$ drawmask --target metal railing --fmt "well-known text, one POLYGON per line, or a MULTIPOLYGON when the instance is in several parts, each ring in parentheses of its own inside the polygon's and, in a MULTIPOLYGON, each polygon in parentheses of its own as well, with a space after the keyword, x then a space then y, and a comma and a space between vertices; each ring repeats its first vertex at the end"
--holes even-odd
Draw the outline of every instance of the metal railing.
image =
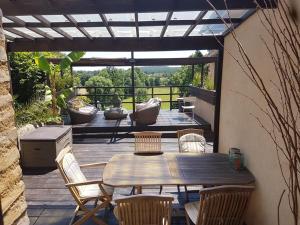
MULTIPOLYGON (((133 90, 133 86, 118 86, 110 87, 88 86, 82 86, 78 87, 75 87, 75 96, 85 96, 89 98, 93 103, 96 107, 100 104, 103 106, 107 106, 112 105, 112 99, 116 92, 118 95, 121 99, 123 104, 132 104, 133 107, 134 102, 132 97, 133 90)), ((178 102, 177 97, 182 96, 189 91, 190 86, 185 86, 175 85, 173 86, 135 86, 134 89, 135 89, 134 93, 136 93, 135 99, 135 103, 140 103, 147 100, 151 97, 151 98, 158 97, 162 99, 162 104, 169 104, 169 108, 170 110, 178 108, 178 102), (167 93, 162 93, 159 89, 163 89, 167 93), (143 92, 139 95, 139 90, 147 90, 143 92), (168 98, 163 97, 168 95, 168 98)))

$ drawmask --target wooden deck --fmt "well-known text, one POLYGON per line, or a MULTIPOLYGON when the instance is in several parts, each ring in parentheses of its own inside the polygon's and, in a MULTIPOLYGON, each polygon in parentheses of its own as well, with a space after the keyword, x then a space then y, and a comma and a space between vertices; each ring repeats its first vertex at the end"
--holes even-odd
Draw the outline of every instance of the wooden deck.
POLYGON ((125 119, 121 120, 120 124, 117 124, 117 120, 105 120, 104 118, 103 111, 97 113, 97 116, 91 122, 72 126, 74 138, 90 137, 94 134, 100 134, 105 135, 101 137, 108 137, 105 133, 109 133, 109 137, 110 136, 112 132, 117 132, 120 136, 122 132, 128 134, 122 137, 130 137, 129 132, 138 131, 148 130, 157 131, 164 131, 173 134, 166 137, 175 137, 175 132, 180 129, 193 128, 199 128, 204 129, 208 136, 210 136, 211 129, 211 125, 205 121, 201 118, 195 116, 195 120, 192 119, 189 114, 183 113, 178 112, 178 110, 160 110, 159 115, 155 124, 147 126, 134 126, 131 122, 129 116, 125 119))
MULTIPOLYGON (((31 224, 40 225, 64 225, 68 223, 75 207, 75 203, 68 190, 64 187, 64 183, 58 171, 59 170, 46 171, 34 171, 24 170, 24 180, 26 187, 26 197, 29 207, 29 213, 31 224)), ((80 163, 89 163, 103 161, 108 161, 114 154, 128 153, 133 152, 134 148, 133 139, 128 139, 126 138, 114 144, 109 144, 109 139, 97 139, 97 144, 73 144, 74 154, 80 163)), ((175 200, 174 205, 179 213, 176 213, 177 217, 174 217, 173 224, 185 224, 183 214, 182 207, 184 202, 183 193, 178 195, 176 187, 164 187, 163 192, 166 194, 174 196, 175 200)), ((177 139, 173 138, 162 138, 162 150, 166 152, 177 152, 178 148, 177 139)), ((88 169, 84 171, 88 179, 98 179, 102 171, 98 169, 88 169)), ((129 194, 132 189, 120 189, 122 188, 116 190, 114 198, 129 194)), ((107 218, 108 224, 113 225, 117 225, 115 218, 111 212, 110 212, 107 218)), ((144 190, 144 193, 159 193, 159 187, 151 187, 144 190)), ((191 198, 195 200, 198 198, 198 194, 192 194, 191 198)), ((212 152, 212 146, 208 143, 207 149, 212 152)), ((92 222, 87 224, 93 224, 92 222)))

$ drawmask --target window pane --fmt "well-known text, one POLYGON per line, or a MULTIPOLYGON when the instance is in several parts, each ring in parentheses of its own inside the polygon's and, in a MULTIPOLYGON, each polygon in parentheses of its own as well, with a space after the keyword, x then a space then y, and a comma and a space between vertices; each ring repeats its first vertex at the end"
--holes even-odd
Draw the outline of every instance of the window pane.
POLYGON ((162 21, 166 20, 167 14, 167 12, 160 12, 156 13, 138 13, 138 17, 139 21, 162 21))
POLYGON ((25 22, 41 22, 39 21, 32 16, 15 16, 18 18, 24 21, 25 22))
POLYGON ((71 27, 64 27, 60 29, 66 32, 66 33, 73 37, 85 37, 85 35, 80 32, 77 28, 71 27))
POLYGON ((38 29, 46 33, 55 38, 59 38, 64 37, 52 29, 51 28, 47 28, 39 27, 38 29))
POLYGON ((190 11, 186 12, 174 12, 172 16, 172 20, 195 20, 198 15, 199 15, 200 11, 190 11))
POLYGON ((136 37, 136 28, 134 27, 111 27, 113 31, 114 32, 116 37, 136 37))
POLYGON ((84 27, 85 30, 93 37, 110 37, 110 35, 106 28, 104 27, 84 27))
POLYGON ((133 13, 123 13, 119 14, 105 14, 105 15, 107 19, 107 21, 135 21, 135 18, 133 13))
MULTIPOLYGON (((202 18, 205 19, 215 19, 219 18, 220 15, 223 18, 229 18, 228 15, 228 11, 226 10, 218 10, 217 13, 214 11, 208 11, 204 17, 202 18)), ((229 14, 231 18, 239 18, 243 16, 247 11, 248 10, 229 10, 229 14)))
POLYGON ((100 14, 75 14, 77 15, 72 15, 73 19, 74 17, 76 21, 79 22, 100 22, 102 21, 99 15, 100 14))
POLYGON ((212 25, 200 25, 196 26, 194 30, 191 32, 190 36, 200 36, 217 35, 222 35, 225 30, 227 29, 226 25, 222 24, 214 24, 212 25))
POLYGON ((14 38, 23 38, 11 32, 4 30, 4 34, 6 34, 14 38))
POLYGON ((68 20, 62 15, 44 15, 42 16, 50 22, 68 22, 68 20))
POLYGON ((187 29, 188 29, 189 25, 180 25, 176 26, 168 26, 166 31, 165 36, 183 36, 187 29))
POLYGON ((42 36, 26 28, 18 27, 16 28, 15 29, 20 31, 35 38, 41 38, 42 36))
POLYGON ((162 26, 143 26, 139 27, 139 33, 140 37, 159 37, 162 29, 164 27, 162 26))

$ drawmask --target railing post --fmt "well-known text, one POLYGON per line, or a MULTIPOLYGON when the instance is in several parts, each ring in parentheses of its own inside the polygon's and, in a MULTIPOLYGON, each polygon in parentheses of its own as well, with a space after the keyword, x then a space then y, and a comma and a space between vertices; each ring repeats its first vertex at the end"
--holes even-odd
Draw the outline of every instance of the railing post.
POLYGON ((97 109, 97 105, 96 92, 97 88, 95 86, 94 89, 94 104, 97 109))
POLYGON ((170 110, 172 110, 172 94, 173 96, 172 90, 172 86, 170 86, 170 93, 169 91, 170 95, 169 98, 170 106, 170 110))
POLYGON ((151 97, 154 98, 154 87, 152 85, 151 90, 151 97))

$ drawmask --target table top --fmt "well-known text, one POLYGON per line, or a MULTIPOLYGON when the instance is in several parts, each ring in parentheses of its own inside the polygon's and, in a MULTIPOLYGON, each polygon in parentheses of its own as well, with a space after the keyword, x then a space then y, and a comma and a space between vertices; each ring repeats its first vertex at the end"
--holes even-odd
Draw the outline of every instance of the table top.
POLYGON ((58 140, 68 132, 70 131, 72 127, 70 126, 62 125, 64 126, 48 126, 40 127, 29 133, 20 138, 20 140, 25 141, 34 141, 53 140, 58 140))
POLYGON ((207 153, 203 154, 193 153, 165 153, 161 155, 149 156, 143 156, 131 154, 122 154, 113 156, 104 169, 103 178, 104 183, 117 187, 136 186, 167 185, 241 185, 253 183, 255 180, 254 176, 246 169, 239 171, 234 170, 230 165, 228 155, 217 153, 207 153))

